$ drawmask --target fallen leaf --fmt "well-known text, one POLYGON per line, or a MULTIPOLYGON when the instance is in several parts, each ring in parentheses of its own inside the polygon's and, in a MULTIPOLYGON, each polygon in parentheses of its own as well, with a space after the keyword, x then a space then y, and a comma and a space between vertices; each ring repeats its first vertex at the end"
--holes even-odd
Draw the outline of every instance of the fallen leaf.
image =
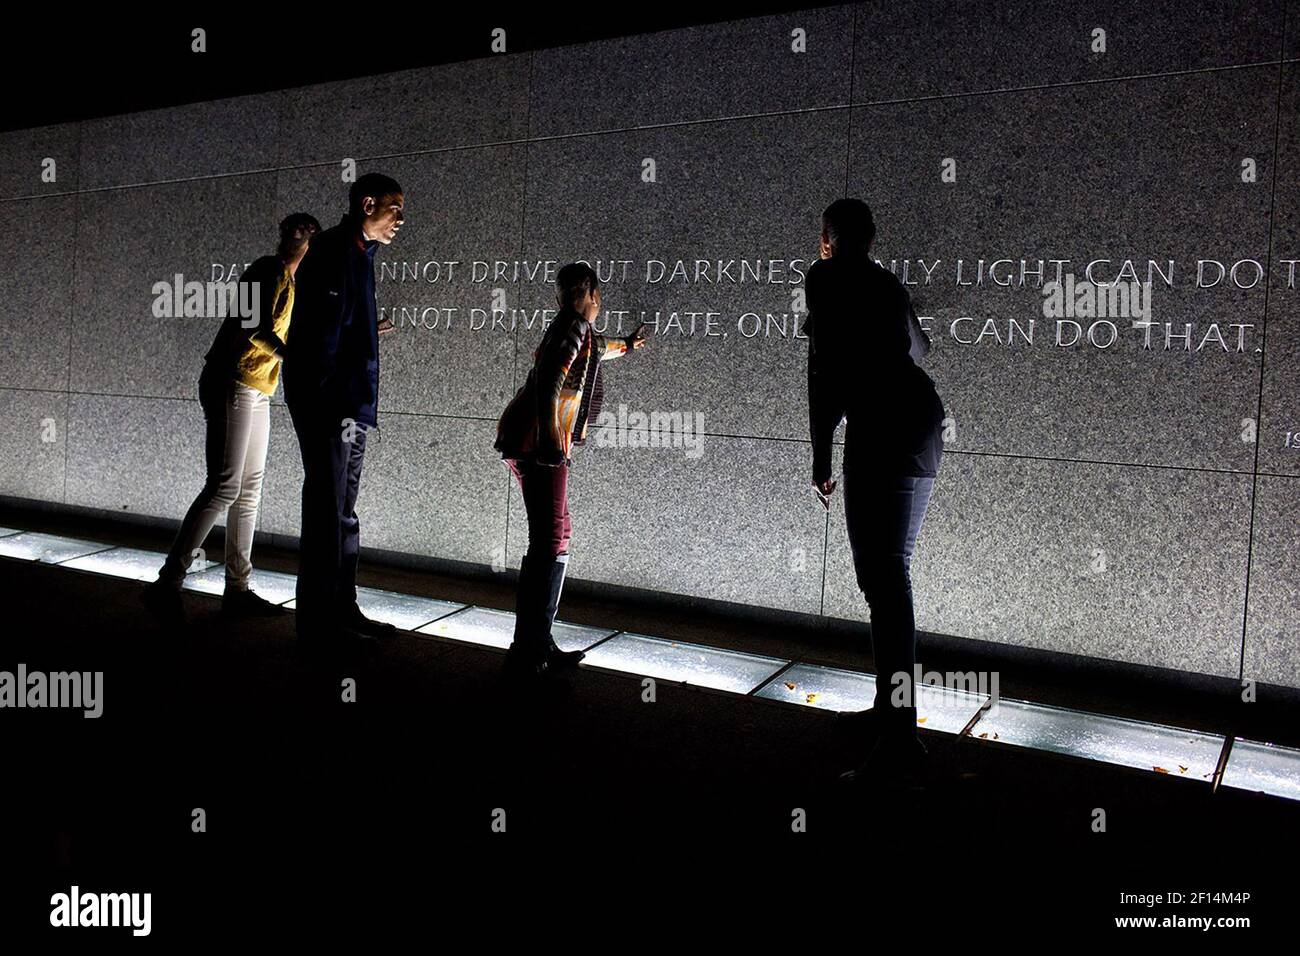
POLYGON ((917 721, 918 724, 925 724, 928 719, 928 717, 920 717, 917 721))
POLYGON ((792 682, 785 682, 785 686, 791 691, 794 691, 796 688, 796 684, 792 682))
POLYGON ((1180 773, 1185 773, 1188 771, 1188 767, 1180 765, 1179 764, 1179 769, 1180 773))
POLYGON ((1163 774, 1167 774, 1168 770, 1162 767, 1157 766, 1153 767, 1155 772, 1163 774))
POLYGON ((810 704, 814 703, 818 697, 818 693, 809 693, 806 698, 806 702, 810 704))

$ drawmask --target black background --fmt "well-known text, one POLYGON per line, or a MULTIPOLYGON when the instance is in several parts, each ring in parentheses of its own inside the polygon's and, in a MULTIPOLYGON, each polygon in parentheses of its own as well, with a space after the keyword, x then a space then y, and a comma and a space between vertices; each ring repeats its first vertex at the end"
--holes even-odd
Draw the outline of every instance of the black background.
POLYGON ((356 77, 490 55, 491 30, 506 29, 508 53, 828 5, 815 2, 682 3, 657 1, 648 4, 578 3, 523 5, 476 4, 459 8, 437 3, 254 5, 214 5, 187 12, 173 8, 152 13, 126 5, 55 14, 49 6, 6 13, 0 59, 4 93, 0 129, 19 129, 356 77), (207 53, 191 53, 191 32, 196 26, 207 30, 207 53))

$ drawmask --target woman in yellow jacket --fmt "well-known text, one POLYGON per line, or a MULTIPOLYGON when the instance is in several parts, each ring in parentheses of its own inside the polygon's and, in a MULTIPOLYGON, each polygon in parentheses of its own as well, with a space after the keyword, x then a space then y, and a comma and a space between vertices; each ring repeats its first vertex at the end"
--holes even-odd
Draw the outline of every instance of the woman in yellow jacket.
POLYGON ((237 314, 227 315, 207 355, 199 381, 199 396, 206 420, 206 482, 188 510, 156 582, 146 589, 144 603, 166 619, 183 620, 180 591, 184 577, 212 527, 222 516, 226 517, 225 558, 226 577, 222 613, 238 617, 273 615, 284 612, 249 590, 252 539, 256 525, 268 445, 271 396, 277 387, 293 306, 295 272, 320 226, 314 217, 297 212, 280 223, 280 240, 276 255, 261 257, 246 269, 238 281, 252 286, 251 300, 241 295, 236 301, 257 302, 256 322, 237 314))

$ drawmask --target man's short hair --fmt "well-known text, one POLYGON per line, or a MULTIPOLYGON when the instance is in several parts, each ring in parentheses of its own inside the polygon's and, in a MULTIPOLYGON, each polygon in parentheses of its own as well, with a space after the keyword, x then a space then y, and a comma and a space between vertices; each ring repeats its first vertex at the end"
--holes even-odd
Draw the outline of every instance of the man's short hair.
POLYGON ((557 274, 556 283, 557 295, 562 306, 571 305, 583 292, 592 293, 600 286, 596 271, 587 263, 575 262, 562 267, 557 274))
POLYGON ((823 228, 833 252, 866 251, 875 237, 874 220, 869 206, 859 199, 843 198, 833 202, 823 213, 823 228))
POLYGON ((369 196, 377 201, 383 197, 403 193, 402 186, 394 179, 381 173, 366 173, 357 179, 349 189, 349 211, 354 214, 360 213, 364 199, 369 196))

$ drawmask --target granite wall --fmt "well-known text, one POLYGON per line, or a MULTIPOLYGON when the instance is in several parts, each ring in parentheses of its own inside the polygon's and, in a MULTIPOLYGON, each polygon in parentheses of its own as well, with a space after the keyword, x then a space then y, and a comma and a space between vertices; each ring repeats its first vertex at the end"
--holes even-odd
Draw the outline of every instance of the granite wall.
MULTIPOLYGON (((381 433, 369 450, 361 503, 364 544, 500 569, 517 565, 526 539, 520 497, 490 446, 498 413, 522 379, 552 302, 548 281, 556 265, 580 257, 600 264, 611 333, 649 319, 650 348, 606 367, 607 408, 620 423, 578 454, 572 484, 575 578, 841 618, 867 618, 848 560, 841 501, 827 515, 809 493, 801 277, 815 256, 820 209, 846 192, 872 202, 880 229, 876 255, 904 277, 936 345, 927 365, 948 406, 947 452, 914 567, 919 625, 927 631, 1300 687, 1300 275, 1300 1, 861 3, 522 54, 0 135, 0 494, 178 520, 203 477, 196 377, 216 320, 153 317, 154 282, 220 279, 273 247, 275 222, 300 209, 331 225, 342 212, 345 160, 396 176, 405 186, 409 223, 380 257, 380 305, 399 327, 382 341, 381 433), (1148 320, 1045 317, 1043 285, 1059 272, 1100 281, 1153 278, 1148 320), (675 424, 647 448, 640 414, 675 424)), ((287 414, 277 403, 261 531, 296 536, 300 463, 287 414)))

